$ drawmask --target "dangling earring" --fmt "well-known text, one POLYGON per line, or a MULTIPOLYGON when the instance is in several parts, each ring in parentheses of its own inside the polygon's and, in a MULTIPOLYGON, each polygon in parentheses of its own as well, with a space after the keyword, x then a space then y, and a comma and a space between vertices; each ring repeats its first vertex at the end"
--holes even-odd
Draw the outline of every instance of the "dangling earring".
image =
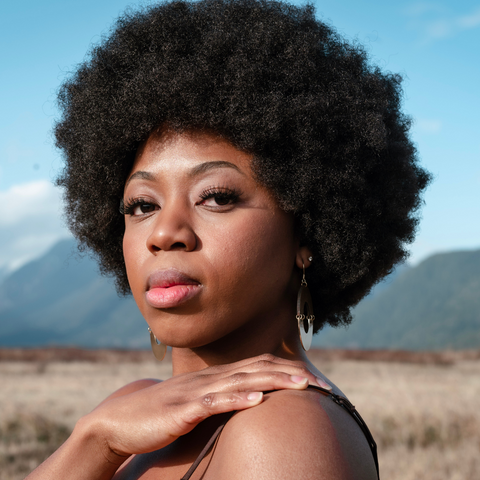
POLYGON ((303 264, 303 276, 297 298, 297 313, 296 317, 298 324, 299 333, 302 346, 306 352, 308 351, 311 345, 313 336, 313 323, 315 319, 313 312, 313 305, 310 293, 307 284, 305 276, 305 267, 303 264), (307 320, 307 328, 305 328, 305 320, 307 320))
POLYGON ((158 340, 150 328, 148 328, 149 334, 150 332, 151 347, 154 355, 157 360, 161 361, 164 359, 166 352, 166 345, 159 342, 158 341, 158 340))

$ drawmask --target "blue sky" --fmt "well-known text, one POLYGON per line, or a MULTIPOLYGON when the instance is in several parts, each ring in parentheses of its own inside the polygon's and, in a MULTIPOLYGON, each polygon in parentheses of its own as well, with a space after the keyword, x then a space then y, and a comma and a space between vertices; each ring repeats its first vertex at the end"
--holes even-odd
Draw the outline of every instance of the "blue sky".
MULTIPOLYGON (((418 147, 422 164, 434 174, 435 180, 426 195, 422 221, 416 241, 411 247, 411 262, 416 263, 434 252, 480 247, 480 5, 480 1, 389 2, 348 0, 333 2, 314 1, 318 16, 332 25, 348 39, 362 43, 368 50, 372 61, 383 69, 403 74, 405 91, 404 110, 415 119, 412 136, 418 147)), ((72 2, 46 0, 40 1, 3 2, 0 12, 0 113, 0 272, 13 269, 42 254, 59 239, 68 235, 62 223, 59 191, 51 183, 61 165, 61 157, 52 144, 51 127, 56 116, 55 93, 62 80, 84 57, 90 45, 100 40, 118 14, 130 5, 134 7, 141 3, 111 0, 72 2)))

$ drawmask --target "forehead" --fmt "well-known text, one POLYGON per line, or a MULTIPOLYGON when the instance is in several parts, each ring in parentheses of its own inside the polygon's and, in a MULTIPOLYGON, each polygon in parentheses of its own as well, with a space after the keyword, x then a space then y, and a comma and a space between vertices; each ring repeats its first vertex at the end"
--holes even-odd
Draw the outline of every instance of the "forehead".
POLYGON ((222 166, 229 164, 243 174, 251 175, 251 155, 234 147, 230 142, 212 133, 196 132, 188 132, 178 133, 170 131, 151 134, 145 143, 138 150, 130 175, 139 170, 158 170, 167 171, 187 169, 191 169, 201 164, 215 162, 222 166))

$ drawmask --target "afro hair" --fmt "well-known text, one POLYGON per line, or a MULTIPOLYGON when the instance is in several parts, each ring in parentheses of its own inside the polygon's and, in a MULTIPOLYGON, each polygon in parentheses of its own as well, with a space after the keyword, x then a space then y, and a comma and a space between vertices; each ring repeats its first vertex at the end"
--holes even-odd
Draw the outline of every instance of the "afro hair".
POLYGON ((60 88, 58 100, 62 115, 55 127, 56 144, 63 152, 66 165, 57 183, 65 188, 67 222, 82 248, 91 249, 100 262, 101 272, 114 275, 119 293, 130 292, 122 252, 124 220, 118 209, 125 182, 137 150, 155 128, 166 125, 174 131, 211 130, 239 149, 250 154, 256 179, 272 191, 282 209, 295 215, 302 242, 310 247, 315 259, 309 270, 308 282, 317 308, 315 332, 327 323, 334 326, 351 322, 350 309, 381 279, 408 256, 405 245, 413 240, 422 201, 420 195, 431 178, 419 165, 415 148, 408 135, 411 120, 400 111, 402 93, 400 76, 383 72, 370 64, 362 46, 346 42, 331 27, 315 18, 313 6, 298 7, 277 1, 253 0, 202 0, 198 2, 172 1, 133 11, 127 11, 60 88))

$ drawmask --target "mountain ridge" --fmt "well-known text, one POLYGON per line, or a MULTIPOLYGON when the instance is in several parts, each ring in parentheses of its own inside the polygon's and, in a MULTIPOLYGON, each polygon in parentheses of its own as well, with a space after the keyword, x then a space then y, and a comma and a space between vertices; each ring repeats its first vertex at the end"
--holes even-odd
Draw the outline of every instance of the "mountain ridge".
MULTIPOLYGON (((111 279, 100 276, 96 262, 90 257, 77 254, 74 240, 68 239, 58 243, 42 257, 25 265, 5 278, 0 285, 0 346, 35 347, 54 345, 73 345, 90 348, 148 348, 149 342, 146 323, 138 310, 132 297, 122 298, 118 297, 111 279)), ((326 328, 314 337, 313 346, 339 348, 427 350, 480 348, 480 249, 433 255, 414 267, 401 266, 385 281, 380 283, 353 311, 355 321, 346 329, 326 328)))
POLYGON ((77 253, 74 240, 68 239, 58 243, 42 257, 25 265, 5 279, 0 290, 0 345, 31 346, 54 345, 76 345, 84 347, 115 347, 146 348, 148 344, 147 326, 132 297, 124 298, 118 297, 111 279, 100 276, 95 260, 88 256, 82 256, 77 253))
POLYGON ((362 302, 354 309, 354 322, 346 329, 326 332, 323 339, 321 334, 315 343, 316 346, 379 348, 385 347, 403 349, 409 349, 478 348, 480 344, 480 250, 452 252, 432 255, 415 267, 406 270, 395 279, 389 287, 372 301, 362 302))

